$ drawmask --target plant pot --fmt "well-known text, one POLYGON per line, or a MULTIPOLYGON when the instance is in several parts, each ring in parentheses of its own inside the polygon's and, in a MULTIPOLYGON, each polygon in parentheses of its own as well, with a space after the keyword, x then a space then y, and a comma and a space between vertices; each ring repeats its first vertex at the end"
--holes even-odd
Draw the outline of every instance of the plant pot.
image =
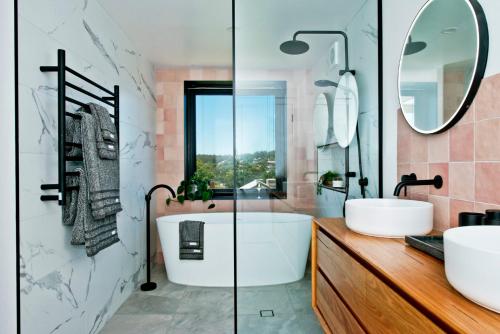
POLYGON ((343 188, 344 186, 344 181, 342 180, 335 180, 332 182, 332 186, 335 188, 343 188))
POLYGON ((323 181, 323 185, 327 186, 332 187, 333 183, 333 181, 323 181))

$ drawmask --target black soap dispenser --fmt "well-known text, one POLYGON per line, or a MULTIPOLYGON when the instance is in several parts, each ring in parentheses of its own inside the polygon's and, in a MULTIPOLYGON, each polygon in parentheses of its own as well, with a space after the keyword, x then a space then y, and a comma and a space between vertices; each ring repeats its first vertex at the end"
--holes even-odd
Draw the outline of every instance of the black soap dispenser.
POLYGON ((484 219, 483 224, 486 225, 500 225, 500 210, 486 210, 484 219))

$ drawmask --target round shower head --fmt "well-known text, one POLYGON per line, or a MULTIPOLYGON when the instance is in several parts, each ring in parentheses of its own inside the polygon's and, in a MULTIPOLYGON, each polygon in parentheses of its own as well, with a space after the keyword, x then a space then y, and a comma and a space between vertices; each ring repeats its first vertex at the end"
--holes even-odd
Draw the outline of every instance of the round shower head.
POLYGON ((338 87, 338 84, 332 81, 328 80, 318 80, 314 82, 314 85, 318 87, 329 87, 333 86, 334 87, 338 87))
POLYGON ((411 36, 410 36, 408 40, 408 42, 405 46, 404 53, 405 56, 414 54, 419 52, 426 48, 427 44, 426 43, 421 41, 415 42, 413 42, 411 36))
POLYGON ((304 53, 308 51, 309 49, 309 45, 305 42, 297 40, 291 40, 289 41, 283 42, 280 46, 280 50, 284 53, 291 55, 299 55, 304 53))

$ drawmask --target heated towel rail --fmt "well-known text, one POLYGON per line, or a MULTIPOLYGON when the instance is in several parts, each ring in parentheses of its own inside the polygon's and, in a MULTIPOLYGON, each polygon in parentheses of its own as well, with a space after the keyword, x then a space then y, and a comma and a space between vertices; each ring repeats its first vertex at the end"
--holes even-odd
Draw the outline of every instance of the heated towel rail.
POLYGON ((74 104, 82 107, 84 111, 89 113, 88 104, 77 100, 66 95, 67 88, 74 90, 114 108, 114 113, 109 115, 114 119, 117 135, 117 145, 119 148, 119 86, 115 85, 113 91, 109 90, 104 87, 74 70, 66 65, 66 58, 64 50, 58 49, 58 62, 57 66, 40 66, 41 72, 57 72, 58 80, 58 180, 58 184, 42 184, 40 189, 44 191, 51 190, 58 190, 58 195, 43 195, 40 197, 41 201, 58 201, 59 205, 63 206, 67 203, 65 193, 76 187, 66 187, 66 176, 79 176, 77 172, 67 171, 66 163, 69 161, 81 161, 81 158, 70 157, 66 156, 66 147, 77 147, 81 148, 81 144, 66 142, 66 125, 65 120, 66 116, 81 120, 81 116, 76 113, 71 113, 66 111, 66 102, 74 104), (97 88, 106 94, 105 96, 96 95, 77 85, 67 81, 67 73, 97 88))

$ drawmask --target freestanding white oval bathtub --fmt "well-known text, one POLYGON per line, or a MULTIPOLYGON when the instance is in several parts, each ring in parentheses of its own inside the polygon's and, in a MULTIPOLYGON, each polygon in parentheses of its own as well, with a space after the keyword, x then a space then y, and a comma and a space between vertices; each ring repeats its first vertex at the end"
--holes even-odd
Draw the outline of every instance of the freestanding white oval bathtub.
MULTIPOLYGON (((163 252, 168 279, 172 282, 186 285, 220 287, 229 287, 234 285, 233 238, 233 212, 221 213, 180 214, 161 217, 157 219, 160 240, 163 252), (179 260, 179 222, 184 220, 193 220, 204 221, 204 260, 179 260)), ((311 236, 311 216, 291 213, 242 212, 237 214, 237 270, 238 286, 254 286, 282 284, 300 280, 304 275, 308 255, 311 236)))

